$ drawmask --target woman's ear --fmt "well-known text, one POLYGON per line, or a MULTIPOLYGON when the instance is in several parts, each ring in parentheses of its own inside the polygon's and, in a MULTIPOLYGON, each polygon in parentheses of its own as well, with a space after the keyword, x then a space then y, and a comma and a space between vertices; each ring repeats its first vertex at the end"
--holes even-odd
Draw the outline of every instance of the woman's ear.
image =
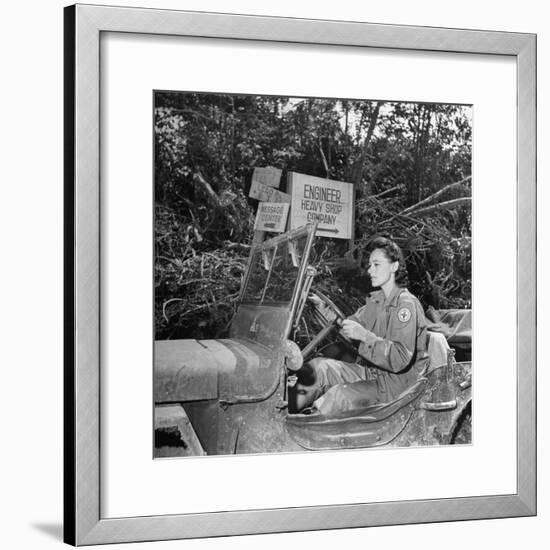
POLYGON ((394 261, 396 262, 392 262, 391 267, 391 271, 392 273, 396 273, 398 271, 399 265, 399 261, 394 261))

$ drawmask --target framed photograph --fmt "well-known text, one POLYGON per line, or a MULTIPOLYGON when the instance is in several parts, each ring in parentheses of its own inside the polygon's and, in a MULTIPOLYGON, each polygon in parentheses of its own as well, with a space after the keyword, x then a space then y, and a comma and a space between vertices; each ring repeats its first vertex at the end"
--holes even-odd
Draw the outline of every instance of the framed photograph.
POLYGON ((536 283, 536 115, 535 35, 147 9, 78 5, 65 8, 65 542, 76 545, 176 539, 536 515, 536 283))

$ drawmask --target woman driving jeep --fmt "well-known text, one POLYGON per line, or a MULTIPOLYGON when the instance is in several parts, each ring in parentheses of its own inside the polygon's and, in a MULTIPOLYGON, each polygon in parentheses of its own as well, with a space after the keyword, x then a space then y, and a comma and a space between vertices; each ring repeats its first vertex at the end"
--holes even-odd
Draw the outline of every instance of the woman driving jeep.
POLYGON ((341 335, 359 343, 357 360, 352 363, 324 357, 317 357, 306 363, 298 373, 298 381, 295 388, 297 411, 331 415, 379 403, 390 402, 415 383, 424 373, 428 364, 427 341, 427 324, 421 304, 406 288, 407 274, 403 255, 398 245, 390 239, 380 237, 371 241, 368 274, 371 278, 372 286, 380 289, 371 293, 366 299, 366 304, 342 322, 341 335), (367 366, 376 368, 377 376, 369 378, 367 366))

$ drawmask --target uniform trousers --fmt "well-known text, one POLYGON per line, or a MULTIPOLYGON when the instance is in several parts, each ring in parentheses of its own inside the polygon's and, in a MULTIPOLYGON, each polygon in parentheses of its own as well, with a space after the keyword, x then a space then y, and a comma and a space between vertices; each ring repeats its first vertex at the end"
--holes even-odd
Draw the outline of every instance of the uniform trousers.
POLYGON ((313 406, 322 414, 331 414, 343 412, 372 405, 380 402, 380 388, 376 380, 368 380, 366 368, 355 363, 350 363, 327 358, 315 358, 309 362, 316 375, 315 387, 313 395, 314 401, 313 406))

